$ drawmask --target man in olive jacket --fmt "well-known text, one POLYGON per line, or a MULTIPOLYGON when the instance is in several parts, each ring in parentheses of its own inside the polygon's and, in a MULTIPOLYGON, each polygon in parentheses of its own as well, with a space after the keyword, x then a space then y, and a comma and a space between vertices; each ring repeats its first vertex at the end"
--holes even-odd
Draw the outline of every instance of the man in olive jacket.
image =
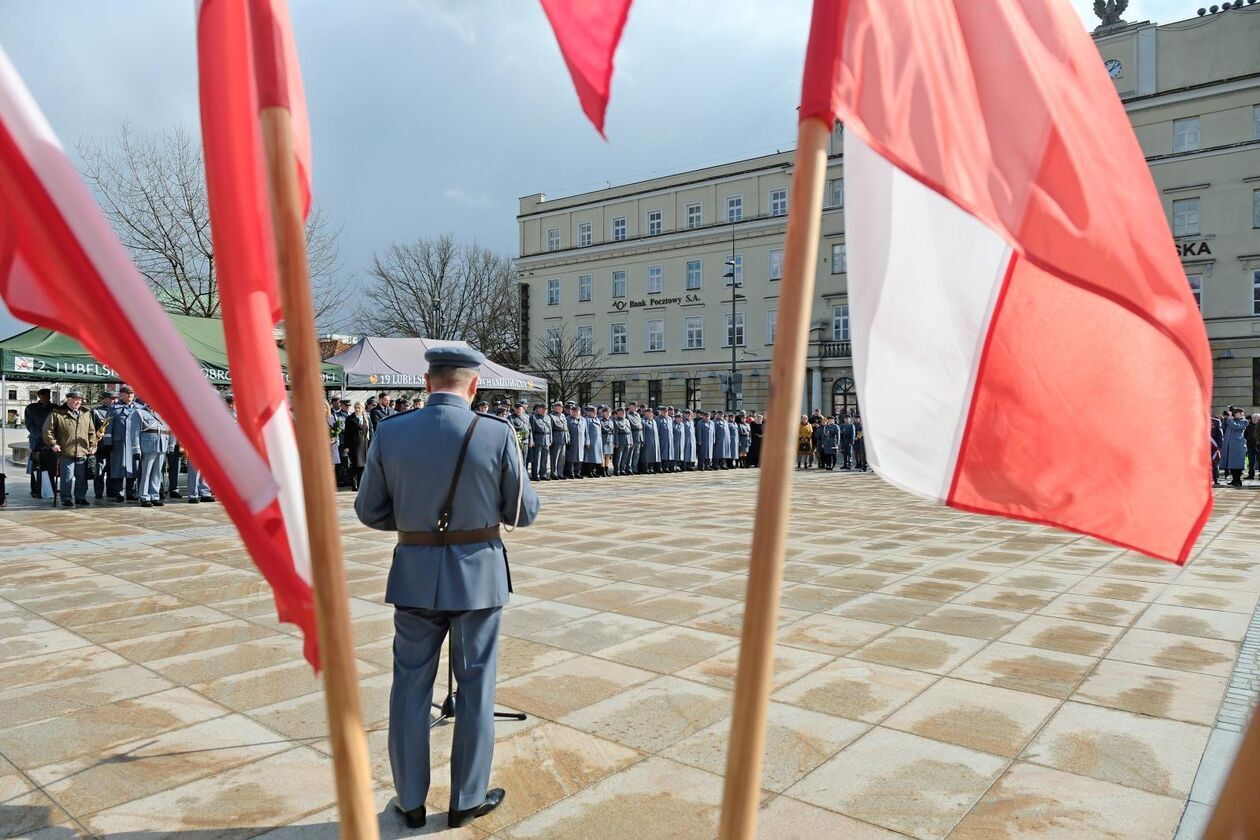
POLYGON ((43 443, 57 454, 59 459, 59 486, 63 507, 90 505, 86 497, 88 485, 86 474, 86 464, 88 456, 95 454, 97 445, 96 426, 91 412, 83 409, 83 393, 73 389, 67 393, 65 403, 53 409, 45 421, 42 432, 43 443))

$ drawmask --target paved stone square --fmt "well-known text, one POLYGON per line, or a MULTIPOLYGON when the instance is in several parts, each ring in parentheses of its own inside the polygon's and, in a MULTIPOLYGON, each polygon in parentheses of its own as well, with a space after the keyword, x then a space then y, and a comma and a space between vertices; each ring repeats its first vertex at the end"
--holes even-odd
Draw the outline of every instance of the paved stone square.
MULTIPOLYGON (((1194 558, 1184 569, 1043 527, 958 513, 913 499, 868 474, 797 472, 764 784, 762 838, 1170 837, 1193 834, 1205 818, 1257 689, 1260 508, 1255 490, 1224 490, 1194 558)), ((322 695, 289 628, 277 624, 269 594, 217 505, 56 510, 21 499, 15 482, 14 506, 0 510, 0 835, 32 837, 320 838, 337 836, 322 695)), ((526 723, 500 723, 493 781, 509 790, 502 809, 449 836, 475 838, 708 838, 716 831, 757 473, 744 471, 543 484, 540 522, 508 537, 516 594, 505 615, 498 697, 501 707, 528 712, 526 723)), ((385 734, 391 663, 392 610, 381 603, 392 536, 359 527, 342 493, 343 530, 365 712, 385 837, 408 833, 385 807, 392 797, 385 734)), ((446 770, 437 758, 428 832, 444 828, 446 770)), ((435 756, 449 748, 450 727, 435 731, 435 756)))

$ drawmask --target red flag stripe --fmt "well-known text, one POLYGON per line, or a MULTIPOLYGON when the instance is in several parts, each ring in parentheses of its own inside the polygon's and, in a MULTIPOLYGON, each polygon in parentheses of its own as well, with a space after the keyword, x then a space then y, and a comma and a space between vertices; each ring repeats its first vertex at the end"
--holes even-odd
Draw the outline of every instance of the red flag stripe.
POLYGON ((605 115, 609 99, 615 53, 628 17, 631 0, 541 0, 544 11, 554 31, 584 112, 600 134, 604 136, 605 115))

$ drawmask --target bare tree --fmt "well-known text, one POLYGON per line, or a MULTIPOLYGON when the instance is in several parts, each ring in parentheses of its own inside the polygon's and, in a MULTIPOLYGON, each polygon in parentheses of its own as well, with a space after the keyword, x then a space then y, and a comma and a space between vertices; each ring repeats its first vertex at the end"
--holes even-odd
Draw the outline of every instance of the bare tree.
POLYGON ((449 234, 434 238, 421 238, 409 243, 392 243, 383 254, 375 254, 368 270, 368 282, 364 291, 366 305, 359 310, 358 329, 363 333, 467 341, 494 360, 511 366, 519 363, 520 308, 517 275, 510 259, 476 244, 459 246, 449 234))
POLYGON ((606 378, 605 355, 579 336, 570 334, 567 324, 557 327, 549 328, 544 336, 536 341, 532 358, 531 371, 548 380, 548 396, 553 400, 576 400, 583 385, 591 385, 606 378))
MULTIPOLYGON (((84 175, 95 190, 110 221, 161 304, 170 312, 201 317, 220 317, 220 300, 205 183, 204 164, 200 145, 179 127, 157 135, 136 135, 124 121, 111 141, 84 141, 78 146, 84 175)), ((317 206, 307 223, 308 255, 316 319, 324 329, 334 329, 352 290, 342 279, 337 239, 339 232, 317 206)))

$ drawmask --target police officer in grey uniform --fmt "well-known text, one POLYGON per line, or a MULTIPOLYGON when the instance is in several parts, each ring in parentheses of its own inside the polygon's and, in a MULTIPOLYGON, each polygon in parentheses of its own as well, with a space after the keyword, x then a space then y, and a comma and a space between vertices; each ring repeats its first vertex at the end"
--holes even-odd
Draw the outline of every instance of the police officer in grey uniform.
POLYGON ((542 403, 535 403, 533 412, 528 418, 530 435, 528 451, 529 459, 529 467, 531 478, 536 481, 548 481, 552 427, 551 423, 545 412, 546 406, 542 403))
POLYGON ((567 421, 569 432, 569 441, 566 453, 566 466, 565 477, 571 479, 578 479, 584 477, 582 466, 583 453, 585 448, 585 424, 575 403, 570 401, 566 403, 567 421))
POLYGON ((612 422, 613 428, 614 458, 614 474, 619 476, 630 474, 630 457, 632 449, 632 430, 624 408, 616 408, 612 422))
POLYGON ((389 751, 398 808, 410 828, 423 825, 430 782, 429 728, 432 696, 442 641, 450 633, 454 672, 458 687, 452 752, 449 826, 458 827, 497 808, 506 793, 500 788, 487 791, 493 754, 493 703, 501 612, 511 589, 506 553, 500 537, 500 524, 526 526, 536 519, 540 503, 525 474, 515 432, 506 421, 470 411, 484 357, 469 347, 449 346, 427 350, 426 388, 430 396, 425 408, 381 420, 372 441, 355 508, 360 521, 374 529, 399 532, 384 599, 395 606, 394 679, 390 702, 389 751))
POLYGON ((626 416, 631 428, 631 448, 629 453, 627 474, 634 474, 642 471, 640 463, 644 439, 643 421, 638 409, 637 401, 631 401, 628 405, 626 416))
POLYGON ((548 419, 551 424, 551 442, 549 454, 549 477, 553 480, 558 480, 565 477, 564 468, 569 435, 568 424, 562 410, 564 405, 562 401, 557 400, 552 403, 548 419))

